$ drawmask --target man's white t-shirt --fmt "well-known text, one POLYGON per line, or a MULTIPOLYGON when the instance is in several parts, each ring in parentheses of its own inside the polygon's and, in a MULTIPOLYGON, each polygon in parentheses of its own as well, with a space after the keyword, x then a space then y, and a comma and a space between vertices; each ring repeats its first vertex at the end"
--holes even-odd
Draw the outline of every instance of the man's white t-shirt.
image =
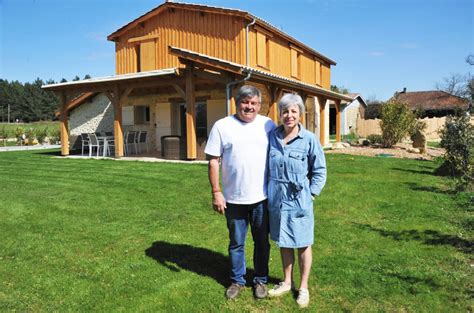
POLYGON ((224 196, 227 202, 235 204, 251 204, 259 202, 267 198, 267 165, 268 133, 276 127, 271 119, 260 115, 257 115, 254 121, 249 123, 243 122, 234 116, 228 116, 217 121, 214 125, 210 133, 205 149, 205 153, 209 155, 221 157, 222 179, 224 196))

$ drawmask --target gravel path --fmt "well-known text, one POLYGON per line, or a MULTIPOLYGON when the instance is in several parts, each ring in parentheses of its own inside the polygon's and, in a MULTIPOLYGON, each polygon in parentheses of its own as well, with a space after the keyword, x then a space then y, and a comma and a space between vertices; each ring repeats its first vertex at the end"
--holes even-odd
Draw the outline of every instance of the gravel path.
POLYGON ((438 148, 427 147, 427 150, 425 154, 413 153, 407 151, 407 148, 409 148, 412 146, 408 144, 399 144, 391 148, 382 148, 362 146, 351 146, 347 148, 341 149, 329 150, 325 150, 325 153, 332 154, 330 153, 342 154, 346 154, 368 156, 375 157, 380 154, 391 155, 391 157, 402 158, 418 159, 423 160, 433 160, 434 158, 442 156, 444 153, 444 149, 438 148))

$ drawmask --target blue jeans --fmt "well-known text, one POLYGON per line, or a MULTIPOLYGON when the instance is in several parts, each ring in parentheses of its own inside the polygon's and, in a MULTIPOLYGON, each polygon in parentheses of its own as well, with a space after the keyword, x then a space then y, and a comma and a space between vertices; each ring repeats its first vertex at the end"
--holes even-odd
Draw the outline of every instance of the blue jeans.
POLYGON ((230 241, 229 246, 229 254, 231 266, 231 270, 230 277, 232 282, 245 285, 246 264, 245 259, 245 242, 249 221, 251 226, 251 231, 254 243, 254 248, 253 259, 255 272, 253 279, 253 283, 267 283, 268 279, 268 266, 270 246, 268 236, 269 228, 267 200, 253 204, 245 205, 227 203, 227 208, 225 212, 230 241))

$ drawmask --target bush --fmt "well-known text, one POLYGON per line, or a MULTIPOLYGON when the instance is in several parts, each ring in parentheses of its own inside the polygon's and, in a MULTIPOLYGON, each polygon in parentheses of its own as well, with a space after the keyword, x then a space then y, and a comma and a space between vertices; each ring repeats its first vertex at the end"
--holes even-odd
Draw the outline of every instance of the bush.
POLYGON ((381 109, 381 118, 380 125, 382 132, 382 146, 387 148, 391 147, 402 140, 405 137, 415 132, 418 128, 418 122, 415 115, 406 103, 399 102, 395 100, 391 100, 383 105, 381 109))
POLYGON ((358 141, 359 137, 352 129, 348 135, 343 135, 342 137, 342 141, 346 142, 350 144, 356 144, 358 141))
POLYGON ((447 150, 444 155, 445 165, 449 168, 451 176, 456 179, 456 190, 459 191, 464 190, 468 187, 472 188, 474 173, 474 126, 470 124, 470 117, 466 111, 458 111, 452 116, 448 116, 444 126, 440 132, 441 139, 440 146, 447 150))
POLYGON ((51 130, 48 135, 51 144, 55 144, 60 141, 60 130, 57 128, 55 128, 51 130))
POLYGON ((383 135, 373 134, 372 134, 367 136, 367 140, 371 143, 369 144, 382 144, 383 139, 382 136, 383 135))
POLYGON ((17 144, 22 144, 24 139, 24 129, 21 127, 17 127, 15 130, 15 137, 17 140, 17 144))
POLYGON ((43 144, 45 141, 46 137, 48 137, 48 127, 43 127, 45 128, 40 128, 36 130, 36 137, 38 141, 38 143, 43 144))
POLYGON ((33 145, 36 138, 35 130, 32 128, 28 128, 25 133, 25 136, 28 143, 28 145, 33 145))

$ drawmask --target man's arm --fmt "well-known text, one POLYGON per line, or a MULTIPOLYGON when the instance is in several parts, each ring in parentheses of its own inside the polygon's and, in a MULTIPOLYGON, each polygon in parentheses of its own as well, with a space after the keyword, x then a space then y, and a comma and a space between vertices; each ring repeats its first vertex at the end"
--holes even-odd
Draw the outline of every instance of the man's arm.
POLYGON ((226 202, 221 190, 219 182, 219 157, 211 156, 208 165, 208 175, 212 190, 212 204, 214 209, 221 214, 224 214, 226 207, 226 202))

